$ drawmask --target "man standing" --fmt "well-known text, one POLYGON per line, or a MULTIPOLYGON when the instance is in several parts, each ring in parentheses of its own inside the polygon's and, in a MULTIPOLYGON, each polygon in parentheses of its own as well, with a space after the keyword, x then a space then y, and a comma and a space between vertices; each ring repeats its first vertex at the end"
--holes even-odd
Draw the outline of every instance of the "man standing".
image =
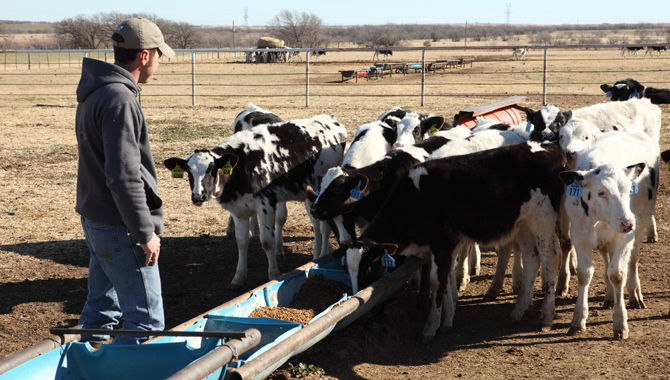
MULTIPOLYGON (((159 28, 150 20, 135 18, 120 24, 112 36, 115 60, 114 64, 87 58, 83 60, 81 77, 77 90, 76 130, 79 153, 76 210, 80 215, 90 255, 87 299, 79 321, 83 328, 113 329, 123 317, 123 330, 164 330, 164 317, 158 261, 160 250, 159 234, 163 232, 163 214, 162 201, 157 194, 157 178, 145 118, 137 98, 140 91, 137 83, 147 83, 158 67, 161 54, 171 59, 175 52, 166 44, 159 28)), ((138 344, 149 337, 117 336, 112 344, 138 344)), ((102 341, 109 337, 84 335, 82 341, 102 341)))

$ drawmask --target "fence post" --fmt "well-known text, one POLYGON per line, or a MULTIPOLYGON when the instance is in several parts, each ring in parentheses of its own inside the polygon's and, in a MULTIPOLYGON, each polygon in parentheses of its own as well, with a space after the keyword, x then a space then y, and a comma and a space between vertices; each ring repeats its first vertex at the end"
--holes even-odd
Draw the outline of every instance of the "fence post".
POLYGON ((306 102, 305 107, 309 107, 309 63, 310 51, 306 51, 306 98, 306 102))
POLYGON ((545 46, 544 53, 544 58, 543 79, 543 105, 546 105, 547 85, 547 52, 548 50, 545 46))
POLYGON ((421 76, 421 106, 423 107, 425 103, 424 104, 425 92, 425 74, 426 62, 425 64, 426 50, 422 48, 422 55, 421 76))
POLYGON ((195 106, 195 58, 196 56, 195 51, 192 51, 192 106, 195 106))
POLYGON ((31 53, 28 53, 28 70, 32 69, 31 68, 31 53))

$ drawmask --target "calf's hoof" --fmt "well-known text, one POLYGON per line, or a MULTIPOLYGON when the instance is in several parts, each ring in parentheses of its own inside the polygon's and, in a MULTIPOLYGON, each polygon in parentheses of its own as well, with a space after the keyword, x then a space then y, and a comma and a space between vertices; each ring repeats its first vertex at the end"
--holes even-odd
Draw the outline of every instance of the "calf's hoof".
POLYGON ((614 340, 625 340, 629 338, 628 330, 622 330, 614 329, 614 333, 613 336, 614 340))
POLYGON ((646 305, 643 300, 639 300, 631 298, 629 302, 629 308, 634 309, 643 309, 647 308, 646 305))
POLYGON ((517 309, 516 306, 511 315, 511 317, 515 322, 519 322, 521 321, 524 314, 525 310, 517 309))
POLYGON ((430 336, 423 336, 423 334, 420 338, 420 343, 425 343, 429 342, 433 340, 435 336, 434 335, 430 336))
POLYGON ((497 298, 497 292, 488 292, 484 295, 483 300, 484 302, 488 302, 495 301, 497 298))
POLYGON ((547 332, 551 331, 552 327, 552 324, 550 323, 548 324, 544 323, 540 323, 540 326, 539 331, 543 332, 547 332))
POLYGON ((585 332, 585 329, 582 328, 578 326, 571 326, 569 330, 568 331, 567 335, 571 336, 580 335, 585 332))

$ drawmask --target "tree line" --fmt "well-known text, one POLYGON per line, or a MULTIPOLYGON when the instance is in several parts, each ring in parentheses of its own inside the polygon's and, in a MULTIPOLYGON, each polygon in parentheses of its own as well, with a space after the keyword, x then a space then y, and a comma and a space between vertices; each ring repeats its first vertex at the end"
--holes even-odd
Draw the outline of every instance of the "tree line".
MULTIPOLYGON (((174 48, 182 49, 205 48, 254 48, 260 35, 275 37, 285 41, 286 46, 296 48, 314 48, 339 46, 340 43, 350 43, 364 47, 386 47, 403 46, 403 40, 425 40, 424 46, 444 39, 458 44, 464 40, 477 42, 498 41, 513 43, 525 35, 532 44, 558 45, 571 44, 670 43, 670 27, 666 24, 639 23, 635 24, 561 25, 461 24, 401 24, 338 26, 326 26, 321 18, 311 12, 283 10, 262 27, 219 27, 200 27, 184 22, 177 22, 161 18, 152 13, 129 14, 114 12, 91 15, 78 15, 53 24, 54 38, 36 41, 29 49, 100 49, 111 48, 110 36, 121 21, 134 17, 144 17, 156 23, 164 34, 166 42, 174 48), (633 29, 634 33, 622 33, 633 29)), ((12 23, 0 23, 0 49, 18 48, 12 45, 12 23)))

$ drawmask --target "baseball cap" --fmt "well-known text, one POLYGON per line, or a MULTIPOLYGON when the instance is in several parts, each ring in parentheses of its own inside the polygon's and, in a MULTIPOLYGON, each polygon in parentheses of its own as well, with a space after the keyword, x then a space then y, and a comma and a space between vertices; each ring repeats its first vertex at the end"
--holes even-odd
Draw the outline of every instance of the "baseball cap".
POLYGON ((124 38, 125 42, 121 42, 113 41, 113 45, 119 47, 129 49, 152 49, 157 48, 168 58, 173 58, 175 54, 173 50, 165 43, 164 38, 160 30, 156 24, 144 18, 134 18, 122 22, 114 32, 120 35, 124 38))

